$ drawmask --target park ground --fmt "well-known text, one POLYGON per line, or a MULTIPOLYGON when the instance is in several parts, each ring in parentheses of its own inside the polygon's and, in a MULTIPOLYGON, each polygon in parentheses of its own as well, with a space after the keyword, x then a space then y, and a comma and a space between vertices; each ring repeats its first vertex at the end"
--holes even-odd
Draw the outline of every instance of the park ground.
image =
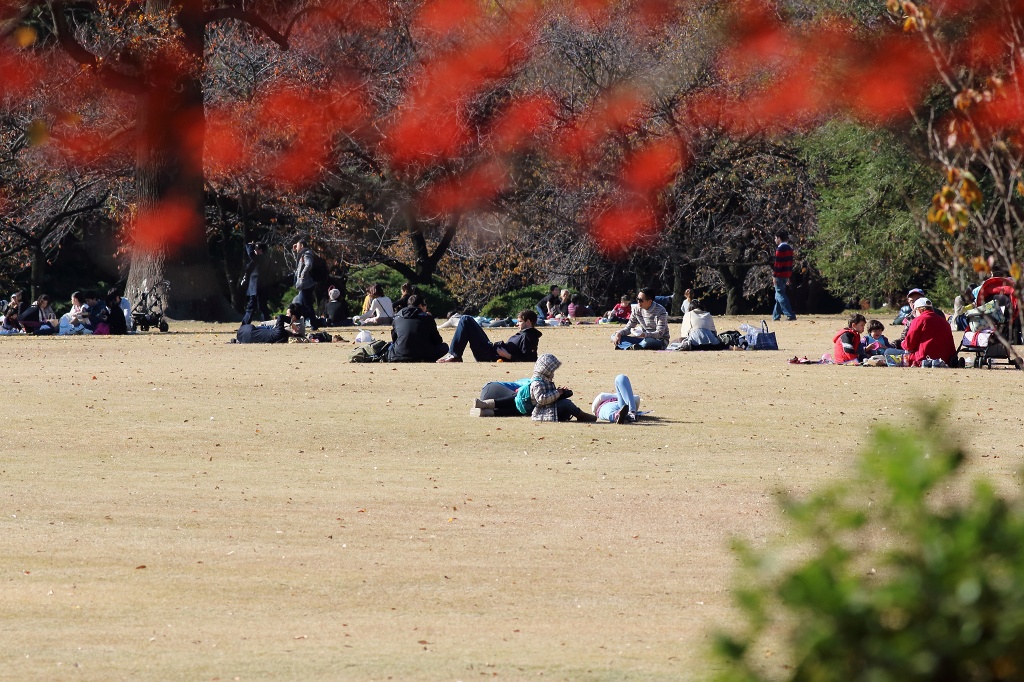
MULTIPOLYGON (((460 365, 347 364, 351 344, 229 345, 231 326, 173 322, 170 333, 117 338, 0 338, 7 415, 0 466, 0 669, 5 680, 704 680, 712 674, 711 632, 737 622, 730 595, 736 563, 728 545, 737 536, 763 547, 787 531, 774 497, 780 489, 801 495, 849 474, 876 424, 917 424, 916 402, 947 400, 952 427, 970 447, 969 472, 991 476, 1016 490, 1024 443, 1019 407, 1022 374, 1010 369, 925 370, 787 365, 786 358, 828 352, 840 316, 776 323, 780 352, 661 353, 612 351, 607 325, 545 330, 540 348, 564 361, 556 379, 585 404, 626 372, 651 416, 637 425, 533 423, 527 418, 471 419, 467 410, 484 382, 529 376, 530 366, 466 362, 460 365)), ((720 318, 720 331, 758 318, 720 318)))

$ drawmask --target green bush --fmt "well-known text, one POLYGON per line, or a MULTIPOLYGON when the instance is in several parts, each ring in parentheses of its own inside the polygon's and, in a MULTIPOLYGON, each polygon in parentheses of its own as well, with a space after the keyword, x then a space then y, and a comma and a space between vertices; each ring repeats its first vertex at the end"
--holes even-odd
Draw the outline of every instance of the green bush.
MULTIPOLYGON (((351 271, 348 277, 348 289, 345 293, 352 314, 358 314, 361 310, 367 287, 374 283, 379 283, 385 288, 385 294, 395 302, 401 297, 401 285, 408 280, 394 269, 379 264, 351 271)), ((420 284, 415 286, 426 296, 431 311, 437 318, 451 310, 459 308, 459 304, 445 287, 442 281, 435 276, 432 284, 420 284)))
POLYGON ((716 652, 726 665, 717 678, 728 682, 774 680, 905 682, 919 680, 1021 680, 1024 673, 1024 503, 997 495, 989 481, 966 482, 962 470, 965 455, 942 424, 939 409, 922 409, 922 425, 908 430, 877 430, 855 480, 827 488, 804 502, 786 499, 783 506, 793 530, 777 551, 754 552, 749 546, 736 545, 744 567, 735 600, 746 621, 742 632, 717 635, 716 652))
POLYGON ((533 310, 537 303, 549 293, 550 285, 535 285, 503 294, 492 299, 481 309, 481 315, 494 318, 516 317, 520 311, 526 309, 533 310))

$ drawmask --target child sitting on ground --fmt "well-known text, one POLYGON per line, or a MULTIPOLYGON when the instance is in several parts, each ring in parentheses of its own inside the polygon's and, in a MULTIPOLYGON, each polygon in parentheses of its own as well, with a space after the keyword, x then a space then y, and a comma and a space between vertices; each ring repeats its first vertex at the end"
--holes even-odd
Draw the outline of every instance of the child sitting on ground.
POLYGON ((870 320, 866 328, 867 334, 862 340, 862 344, 866 353, 879 354, 892 346, 887 338, 883 335, 884 327, 883 323, 877 320, 870 320))
POLYGON ((861 340, 861 335, 864 331, 867 320, 862 314, 855 314, 849 318, 847 326, 837 332, 833 338, 834 344, 834 359, 837 364, 841 364, 849 362, 858 362, 864 359, 864 350, 861 340))
POLYGON ((627 294, 621 297, 620 302, 613 307, 613 309, 605 314, 605 319, 615 322, 625 323, 629 321, 631 314, 631 298, 627 294))

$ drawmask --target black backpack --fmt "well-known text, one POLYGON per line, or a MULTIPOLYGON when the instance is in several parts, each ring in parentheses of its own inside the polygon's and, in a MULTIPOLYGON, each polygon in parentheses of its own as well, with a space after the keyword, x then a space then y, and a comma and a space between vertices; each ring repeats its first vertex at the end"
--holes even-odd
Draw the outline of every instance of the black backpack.
POLYGON ((317 283, 322 283, 328 278, 328 268, 327 263, 323 258, 316 254, 311 254, 312 262, 309 274, 312 279, 317 283))
POLYGON ((732 330, 730 331, 726 331, 719 334, 719 339, 721 340, 722 344, 728 347, 738 346, 742 346, 742 336, 738 331, 732 330))

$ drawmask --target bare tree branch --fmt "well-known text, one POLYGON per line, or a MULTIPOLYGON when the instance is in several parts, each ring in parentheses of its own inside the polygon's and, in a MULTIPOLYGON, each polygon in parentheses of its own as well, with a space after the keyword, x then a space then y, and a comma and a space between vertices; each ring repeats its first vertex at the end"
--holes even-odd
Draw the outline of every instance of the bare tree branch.
POLYGON ((108 87, 131 94, 142 94, 146 91, 142 80, 137 77, 117 71, 106 62, 89 51, 75 38, 65 16, 65 3, 61 0, 49 0, 49 6, 54 22, 54 28, 60 46, 72 59, 81 64, 92 68, 108 87))
POLYGON ((260 30, 269 38, 286 51, 290 48, 287 36, 280 33, 266 20, 254 12, 236 7, 225 7, 205 11, 203 19, 204 25, 226 19, 232 19, 240 21, 260 30))

